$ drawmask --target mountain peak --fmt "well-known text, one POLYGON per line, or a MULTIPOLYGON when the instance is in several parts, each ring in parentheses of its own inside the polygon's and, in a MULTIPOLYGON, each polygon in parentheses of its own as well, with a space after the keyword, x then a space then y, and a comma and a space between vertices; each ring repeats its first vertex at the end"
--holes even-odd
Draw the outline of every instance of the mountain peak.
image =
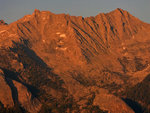
POLYGON ((144 83, 149 81, 149 76, 145 82, 145 78, 150 72, 150 54, 149 50, 150 46, 150 25, 148 25, 139 20, 126 11, 118 7, 116 10, 106 14, 102 13, 94 17, 93 16, 84 18, 81 16, 72 16, 64 14, 55 14, 48 11, 41 11, 36 8, 31 15, 27 15, 15 22, 6 26, 4 21, 0 20, 2 24, 0 27, 0 112, 1 110, 1 106, 12 107, 17 104, 17 110, 20 106, 27 112, 33 111, 35 113, 47 111, 56 112, 101 112, 101 108, 109 112, 118 113, 123 111, 125 112, 134 113, 132 109, 122 100, 122 96, 126 99, 130 95, 137 98, 133 98, 134 103, 137 102, 142 102, 142 105, 148 105, 147 96, 144 92, 142 95, 135 95, 134 93, 137 89, 139 85, 142 86, 138 92, 143 88, 143 92, 149 88, 137 83, 144 80, 144 83), (146 95, 144 99, 143 101, 143 95, 146 95), (129 91, 125 90, 129 87, 129 91))
POLYGON ((112 13, 124 15, 125 12, 128 12, 120 8, 118 8, 109 13, 112 13))
POLYGON ((55 14, 49 11, 40 11, 39 9, 35 9, 33 13, 33 15, 41 15, 41 16, 55 14))
POLYGON ((116 9, 110 12, 106 13, 100 13, 97 15, 103 15, 104 17, 105 14, 108 15, 106 14, 110 15, 111 15, 111 14, 116 16, 119 15, 117 16, 127 15, 124 13, 128 13, 129 14, 127 11, 120 8, 116 8, 116 9))
POLYGON ((39 15, 40 14, 40 10, 36 9, 35 9, 33 13, 35 15, 39 15))
POLYGON ((40 10, 39 9, 35 9, 34 12, 36 13, 40 13, 40 10))
POLYGON ((0 20, 0 25, 7 25, 7 22, 6 24, 4 20, 0 20))
POLYGON ((124 10, 120 8, 116 8, 115 11, 118 11, 123 12, 124 10))

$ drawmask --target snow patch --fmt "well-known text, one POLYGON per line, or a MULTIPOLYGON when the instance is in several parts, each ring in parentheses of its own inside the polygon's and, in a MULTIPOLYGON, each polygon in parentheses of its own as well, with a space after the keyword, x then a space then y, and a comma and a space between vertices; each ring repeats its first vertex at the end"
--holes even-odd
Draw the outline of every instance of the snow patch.
POLYGON ((59 37, 64 38, 66 38, 66 34, 61 34, 60 32, 56 32, 57 35, 59 35, 59 37))
POLYGON ((125 48, 127 47, 123 47, 123 50, 127 49, 125 48))
POLYGON ((59 44, 63 44, 64 42, 63 41, 59 41, 59 44))
POLYGON ((59 49, 64 51, 67 50, 67 47, 63 48, 61 48, 59 49))
POLYGON ((62 48, 58 47, 56 47, 56 50, 60 50, 65 51, 67 50, 67 47, 62 48))
POLYGON ((44 44, 45 42, 45 40, 41 40, 43 41, 44 44))
POLYGON ((60 34, 61 39, 62 38, 66 38, 66 34, 60 34))
POLYGON ((55 33, 58 35, 61 33, 59 32, 55 33))

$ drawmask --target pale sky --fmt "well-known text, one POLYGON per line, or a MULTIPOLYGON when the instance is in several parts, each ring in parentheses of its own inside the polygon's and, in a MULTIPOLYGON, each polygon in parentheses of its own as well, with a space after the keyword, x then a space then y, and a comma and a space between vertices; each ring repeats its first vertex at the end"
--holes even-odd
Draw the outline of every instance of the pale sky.
POLYGON ((62 13, 70 14, 70 15, 87 17, 88 16, 95 16, 100 13, 106 13, 111 11, 117 8, 121 8, 128 11, 129 12, 140 19, 145 22, 150 23, 150 0, 0 0, 0 19, 2 19, 8 23, 10 23, 19 19, 25 15, 33 13, 34 9, 44 10, 48 10, 52 12, 57 14, 62 13))

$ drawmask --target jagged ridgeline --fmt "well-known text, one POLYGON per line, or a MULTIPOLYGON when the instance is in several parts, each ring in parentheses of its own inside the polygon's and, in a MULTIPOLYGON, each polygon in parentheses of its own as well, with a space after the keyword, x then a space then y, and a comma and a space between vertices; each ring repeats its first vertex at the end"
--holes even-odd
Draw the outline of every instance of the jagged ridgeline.
POLYGON ((126 11, 119 8, 109 13, 101 13, 94 17, 88 17, 84 18, 80 16, 72 16, 64 14, 55 14, 51 12, 35 10, 33 14, 27 15, 13 23, 7 25, 3 20, 0 20, 0 98, 0 111, 9 113, 13 112, 50 113, 102 113, 108 112, 115 113, 120 113, 124 112, 131 113, 137 112, 135 113, 149 112, 149 93, 145 94, 149 88, 150 60, 150 25, 141 21, 126 11))

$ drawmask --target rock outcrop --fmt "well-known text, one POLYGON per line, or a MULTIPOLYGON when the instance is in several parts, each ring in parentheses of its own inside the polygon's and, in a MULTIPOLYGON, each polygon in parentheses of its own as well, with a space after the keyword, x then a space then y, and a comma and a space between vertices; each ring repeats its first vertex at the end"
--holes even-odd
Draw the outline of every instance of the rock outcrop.
POLYGON ((8 107, 12 107, 14 104, 13 100, 12 93, 11 89, 5 80, 5 78, 4 74, 2 70, 0 70, 0 88, 1 86, 0 90, 1 94, 0 92, 0 100, 2 103, 2 105, 3 103, 5 107, 10 106, 8 107))
MULTIPOLYGON (((33 14, 27 15, 15 22, 5 26, 3 21, 0 22, 0 48, 0 68, 2 69, 0 73, 0 86, 2 87, 0 90, 0 100, 3 105, 12 107, 17 102, 26 110, 29 112, 46 112, 58 112, 104 112, 103 110, 113 113, 128 112, 137 112, 127 102, 127 104, 120 98, 126 98, 126 95, 123 95, 126 88, 130 88, 144 80, 149 73, 150 54, 149 50, 150 46, 150 25, 141 21, 137 18, 133 16, 128 12, 119 8, 109 13, 101 13, 94 17, 90 17, 72 16, 64 14, 57 14, 47 11, 40 11, 36 9, 33 14)), ((142 105, 149 106, 143 102, 142 105)), ((140 103, 139 100, 133 99, 136 101, 140 103)))
POLYGON ((101 107, 101 109, 108 111, 111 113, 122 113, 120 112, 129 113, 134 113, 134 112, 128 105, 124 103, 124 101, 117 97, 111 94, 109 94, 107 90, 103 89, 99 89, 99 91, 100 93, 96 95, 96 96, 93 103, 95 105, 97 105, 101 107))
POLYGON ((0 25, 6 25, 8 24, 3 21, 5 20, 0 20, 0 25))
POLYGON ((14 80, 12 80, 8 78, 4 74, 2 70, 0 70, 0 88, 1 86, 0 90, 1 94, 0 92, 0 101, 4 106, 5 107, 13 107, 15 103, 17 103, 21 105, 21 107, 22 107, 27 111, 33 113, 33 112, 35 113, 39 111, 41 107, 41 104, 39 100, 33 97, 32 96, 32 95, 24 85, 14 80))

